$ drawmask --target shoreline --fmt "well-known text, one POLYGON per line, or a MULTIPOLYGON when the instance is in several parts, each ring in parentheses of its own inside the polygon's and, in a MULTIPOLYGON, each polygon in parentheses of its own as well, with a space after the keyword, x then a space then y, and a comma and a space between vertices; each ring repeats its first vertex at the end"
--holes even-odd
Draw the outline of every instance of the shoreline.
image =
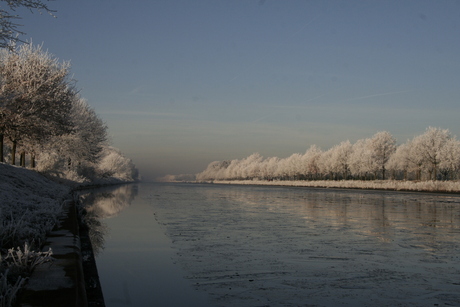
MULTIPOLYGON (((36 236, 41 243, 36 252, 51 248, 53 261, 41 264, 25 275, 19 274, 23 278, 27 278, 27 282, 18 289, 14 305, 31 306, 105 306, 92 247, 79 203, 75 196, 76 191, 101 187, 134 183, 114 178, 108 178, 97 180, 91 183, 80 183, 67 180, 59 180, 29 169, 0 163, 0 197, 2 201, 0 208, 0 216, 10 222, 4 228, 15 228, 14 234, 21 233, 15 240, 24 240, 29 243, 37 239, 29 235, 36 236), (34 227, 31 233, 24 232, 32 226, 34 227), (38 219, 42 216, 46 217, 43 221, 38 219), (53 224, 48 223, 53 220, 53 224)), ((8 249, 20 249, 24 246, 13 243, 2 246, 2 253, 8 249)), ((1 274, 5 273, 2 269, 1 274)))
POLYGON ((271 181, 263 180, 215 180, 211 181, 197 181, 194 183, 222 184, 233 185, 275 186, 290 187, 307 187, 312 188, 335 189, 360 190, 367 191, 373 190, 378 191, 416 192, 423 193, 433 193, 456 194, 460 194, 460 182, 456 181, 424 181, 416 182, 408 181, 386 180, 371 181, 351 180, 332 181, 327 180, 307 181, 300 180, 292 181, 287 181, 275 180, 271 181))

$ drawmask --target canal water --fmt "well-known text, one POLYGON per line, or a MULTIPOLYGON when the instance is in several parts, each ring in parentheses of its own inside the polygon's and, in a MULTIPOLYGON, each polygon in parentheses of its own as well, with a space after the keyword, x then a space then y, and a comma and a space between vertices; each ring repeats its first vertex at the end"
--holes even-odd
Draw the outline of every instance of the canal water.
POLYGON ((434 306, 449 305, 460 306, 460 196, 439 194, 276 187, 198 184, 141 183, 94 190, 82 197, 87 208, 93 244, 97 254, 96 260, 106 305, 111 306, 434 306))

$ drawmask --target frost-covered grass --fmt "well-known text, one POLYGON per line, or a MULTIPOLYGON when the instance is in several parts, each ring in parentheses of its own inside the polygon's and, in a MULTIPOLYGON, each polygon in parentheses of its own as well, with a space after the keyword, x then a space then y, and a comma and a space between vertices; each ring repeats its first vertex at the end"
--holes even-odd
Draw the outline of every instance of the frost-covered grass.
POLYGON ((452 193, 460 193, 460 181, 421 181, 417 182, 411 181, 385 180, 367 181, 353 180, 331 181, 327 180, 309 181, 280 181, 276 180, 272 181, 260 180, 239 180, 231 181, 217 180, 212 183, 221 184, 231 184, 254 185, 294 186, 305 187, 332 188, 363 189, 388 190, 403 191, 445 192, 452 193))
POLYGON ((13 300, 19 288, 24 284, 25 278, 35 266, 49 257, 51 251, 45 254, 33 251, 31 244, 35 244, 34 249, 39 249, 40 242, 44 242, 46 235, 56 224, 62 212, 62 203, 69 194, 70 188, 56 183, 33 171, 0 163, 0 306, 9 306, 13 300))
POLYGON ((10 248, 5 256, 0 255, 0 307, 5 307, 13 305, 13 303, 18 292, 25 282, 27 278, 36 266, 43 263, 51 260, 52 251, 51 248, 46 252, 39 252, 33 251, 28 243, 25 243, 23 248, 17 247, 16 249, 10 248))
POLYGON ((0 219, 1 223, 0 234, 0 249, 5 249, 13 247, 21 246, 26 242, 38 242, 44 239, 47 232, 53 228, 62 212, 62 202, 68 195, 70 188, 56 183, 33 171, 0 163, 0 219))
POLYGON ((124 165, 105 170, 106 176, 92 180, 82 177, 76 173, 54 174, 47 171, 45 176, 35 171, 2 163, 0 163, 0 307, 10 306, 18 290, 24 284, 27 277, 36 265, 48 259, 51 255, 51 251, 44 253, 36 251, 40 249, 40 245, 45 242, 46 236, 54 227, 63 213, 62 206, 65 200, 71 197, 70 192, 72 188, 85 187, 95 185, 107 185, 133 181, 137 176, 129 159, 124 160, 113 154, 111 162, 104 163, 105 167, 125 161, 124 165))

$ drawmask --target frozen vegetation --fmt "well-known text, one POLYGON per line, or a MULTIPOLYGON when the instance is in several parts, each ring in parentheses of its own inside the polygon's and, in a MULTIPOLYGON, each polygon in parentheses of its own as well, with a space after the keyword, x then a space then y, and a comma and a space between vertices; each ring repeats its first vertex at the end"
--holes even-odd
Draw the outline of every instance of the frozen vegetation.
POLYGON ((25 169, 4 164, 0 164, 0 197, 1 201, 0 212, 0 219, 2 222, 2 226, 0 230, 0 246, 2 249, 22 245, 27 241, 38 241, 43 240, 47 231, 51 230, 54 226, 61 211, 61 205, 65 198, 69 196, 70 188, 60 184, 56 183, 36 172, 25 169))
MULTIPOLYGON (((393 136, 385 131, 376 133, 373 137, 359 140, 353 144, 347 140, 325 151, 313 144, 304 154, 295 153, 286 158, 271 157, 265 158, 259 154, 255 153, 243 159, 239 159, 211 162, 205 170, 195 176, 198 182, 223 182, 261 184, 292 185, 318 187, 381 189, 425 191, 437 191, 460 192, 460 185, 457 181, 460 174, 460 142, 446 129, 430 127, 424 133, 398 146, 393 136)), ((165 178, 178 180, 182 177, 169 176, 165 178)))
POLYGON ((52 252, 43 254, 33 250, 39 250, 48 232, 55 226, 61 212, 64 199, 68 197, 71 187, 118 183, 138 180, 138 172, 132 161, 111 145, 108 139, 108 129, 105 123, 79 94, 74 81, 70 76, 70 66, 68 62, 61 62, 39 46, 24 44, 19 46, 0 50, 0 261, 0 307, 9 306, 12 302, 17 291, 24 282, 23 277, 28 274, 36 263, 49 258, 52 252))
POLYGON ((35 171, 21 167, 0 163, 0 293, 0 306, 10 306, 19 290, 26 282, 29 275, 35 266, 51 259, 52 250, 40 252, 41 247, 45 240, 47 235, 57 223, 63 212, 62 208, 65 202, 72 198, 71 189, 86 184, 107 184, 133 181, 130 176, 121 172, 116 177, 100 178, 94 181, 75 182, 66 179, 64 184, 58 182, 63 178, 46 176, 35 171))
POLYGON ((354 180, 339 180, 341 181, 323 180, 312 181, 298 180, 287 181, 275 180, 270 181, 264 180, 241 180, 225 181, 223 180, 213 181, 213 183, 222 184, 261 185, 284 186, 312 187, 323 188, 361 189, 379 190, 383 190, 429 192, 460 193, 460 182, 456 181, 423 181, 417 182, 409 181, 387 180, 374 180, 370 181, 354 180))
POLYGON ((0 272, 0 306, 9 306, 13 301, 17 291, 24 283, 34 266, 48 259, 52 252, 50 251, 44 253, 35 251, 40 249, 40 245, 45 239, 46 235, 55 225, 62 212, 62 204, 69 195, 70 188, 54 182, 40 174, 33 171, 0 163, 0 272))
POLYGON ((127 158, 117 149, 111 146, 108 137, 108 128, 104 122, 80 95, 74 81, 70 76, 70 66, 68 62, 62 62, 39 46, 24 44, 13 50, 1 50, 0 55, 0 161, 15 165, 27 166, 54 177, 81 183, 92 183, 99 180, 111 180, 130 181, 138 179, 138 172, 131 160, 127 158))

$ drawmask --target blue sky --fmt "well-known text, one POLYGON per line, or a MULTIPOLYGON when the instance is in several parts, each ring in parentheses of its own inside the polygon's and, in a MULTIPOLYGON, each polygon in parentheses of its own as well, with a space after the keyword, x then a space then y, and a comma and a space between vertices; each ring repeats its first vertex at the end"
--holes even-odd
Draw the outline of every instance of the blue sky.
POLYGON ((73 73, 82 94, 108 124, 114 145, 134 161, 146 179, 167 174, 197 173, 214 160, 242 158, 258 151, 263 156, 286 157, 296 152, 304 153, 312 143, 326 149, 347 139, 353 142, 386 129, 401 143, 421 133, 429 126, 441 127, 460 137, 460 84, 460 1, 400 1, 294 1, 268 0, 264 1, 238 0, 183 1, 57 0, 48 3, 58 18, 20 10, 23 38, 43 45, 61 60, 71 60, 73 73))

